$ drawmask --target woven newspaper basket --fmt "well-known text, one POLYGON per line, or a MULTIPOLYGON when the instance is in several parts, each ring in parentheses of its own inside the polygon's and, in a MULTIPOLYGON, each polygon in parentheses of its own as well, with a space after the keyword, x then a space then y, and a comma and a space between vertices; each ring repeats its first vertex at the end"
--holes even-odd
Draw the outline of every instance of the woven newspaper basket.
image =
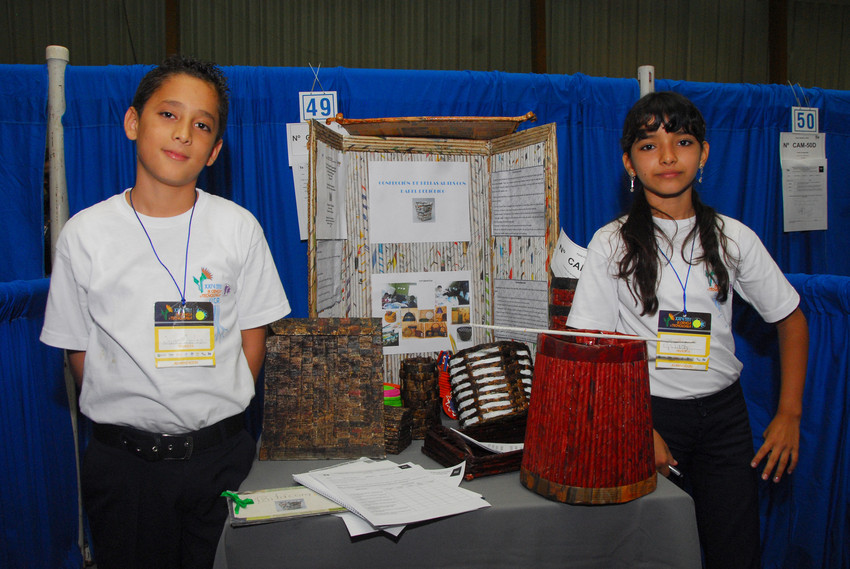
POLYGON ((525 413, 528 409, 533 373, 533 366, 530 352, 525 344, 514 341, 500 341, 495 343, 481 344, 458 352, 451 357, 449 370, 452 393, 457 404, 458 419, 461 427, 465 428, 525 413))
POLYGON ((555 330, 567 330, 566 323, 572 304, 578 279, 572 278, 553 277, 550 284, 549 321, 549 328, 555 330))
POLYGON ((383 363, 380 318, 293 319, 285 318, 271 324, 271 334, 267 339, 263 433, 259 455, 260 460, 285 460, 290 459, 384 457, 383 363))
POLYGON ((626 502, 652 492, 656 485, 646 346, 644 341, 560 336, 541 334, 538 339, 534 378, 534 396, 529 409, 520 479, 524 486, 552 500, 574 504, 605 504, 626 502))
MULTIPOLYGON (((465 440, 459 435, 444 425, 435 425, 428 430, 422 449, 423 453, 444 466, 453 466, 465 461, 464 479, 469 480, 480 477, 514 471, 520 468, 523 451, 519 450, 497 453, 493 453, 465 440)), ((487 442, 501 442, 492 437, 480 440, 487 442)))
POLYGON ((412 441, 412 431, 413 423, 411 410, 403 407, 384 406, 384 429, 385 451, 389 454, 398 454, 408 447, 412 441))
POLYGON ((441 405, 439 397, 437 361, 432 357, 411 357, 401 361, 399 372, 402 399, 404 406, 410 409, 412 414, 413 439, 424 439, 429 426, 440 423, 440 411, 441 405))
MULTIPOLYGON (((444 466, 453 466, 461 462, 466 462, 464 477, 467 480, 490 475, 516 471, 520 469, 523 451, 517 450, 495 453, 480 447, 466 440, 453 430, 443 425, 436 425, 428 429, 421 452, 444 466)), ((527 414, 523 413, 460 430, 460 432, 480 442, 505 443, 522 443, 524 438, 527 414)))

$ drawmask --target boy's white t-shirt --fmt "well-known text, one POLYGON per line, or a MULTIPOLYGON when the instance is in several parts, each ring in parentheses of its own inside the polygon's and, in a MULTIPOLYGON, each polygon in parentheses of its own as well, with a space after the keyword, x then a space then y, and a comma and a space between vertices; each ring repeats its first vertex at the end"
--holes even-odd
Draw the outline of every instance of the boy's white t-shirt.
MULTIPOLYGON (((591 240, 566 325, 574 328, 613 331, 645 337, 656 337, 658 332, 658 313, 641 316, 642 306, 633 296, 626 282, 616 278, 617 264, 623 253, 623 246, 619 231, 623 218, 600 228, 591 240)), ((656 342, 647 342, 651 394, 676 400, 715 394, 735 382, 743 366, 736 357, 732 327, 732 290, 726 302, 720 304, 716 299, 716 284, 707 273, 704 263, 692 266, 687 285, 687 312, 711 313, 711 329, 709 370, 701 371, 655 368, 656 342)), ((739 262, 727 263, 731 287, 756 309, 767 322, 776 322, 789 315, 798 306, 800 298, 753 231, 737 220, 721 215, 730 255, 739 262)), ((691 242, 683 249, 683 243, 696 219, 674 220, 654 218, 655 222, 673 242, 672 250, 661 238, 657 239, 681 279, 682 285, 661 255, 662 265, 657 293, 660 310, 683 310, 683 285, 689 268, 686 260, 691 258, 691 242)), ((693 258, 700 258, 702 250, 698 239, 694 249, 693 258)))
POLYGON ((50 346, 86 352, 80 406, 83 413, 95 422, 130 426, 153 432, 178 433, 196 430, 243 411, 254 395, 254 381, 241 347, 241 330, 265 325, 289 314, 290 307, 260 225, 250 212, 230 201, 199 190, 194 210, 172 218, 136 217, 123 192, 76 214, 64 227, 57 244, 41 340, 50 346), (159 301, 179 302, 186 267, 185 300, 213 302, 216 365, 212 367, 156 368, 154 357, 154 304, 159 301))

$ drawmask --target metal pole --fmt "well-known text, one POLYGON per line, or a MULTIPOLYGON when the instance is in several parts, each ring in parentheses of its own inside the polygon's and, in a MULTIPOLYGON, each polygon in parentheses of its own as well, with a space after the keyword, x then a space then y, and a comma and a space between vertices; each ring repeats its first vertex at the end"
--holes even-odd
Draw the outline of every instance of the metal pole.
POLYGON ((46 48, 46 56, 49 82, 48 99, 48 124, 49 192, 51 260, 55 252, 55 246, 60 232, 69 215, 64 152, 64 134, 62 119, 66 109, 65 100, 65 70, 69 60, 69 50, 64 46, 51 45, 46 48))
POLYGON ((643 65, 638 68, 638 77, 640 88, 640 98, 647 94, 655 91, 655 68, 651 65, 643 65))
MULTIPOLYGON (((48 178, 50 218, 51 259, 54 259, 57 240, 62 229, 69 216, 65 165, 63 116, 66 110, 65 93, 65 70, 69 60, 69 50, 64 46, 51 45, 46 48, 46 55, 48 74, 48 137, 47 142, 49 166, 48 178)), ((84 524, 80 478, 80 458, 76 384, 70 372, 66 353, 64 370, 66 389, 69 405, 70 418, 74 441, 76 463, 78 507, 78 530, 77 543, 84 560, 89 557, 85 542, 84 524)))

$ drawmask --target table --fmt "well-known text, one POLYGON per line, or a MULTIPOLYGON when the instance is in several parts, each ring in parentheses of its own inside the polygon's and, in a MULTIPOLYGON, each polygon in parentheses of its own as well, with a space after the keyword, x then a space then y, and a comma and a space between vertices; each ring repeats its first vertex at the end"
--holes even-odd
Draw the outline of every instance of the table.
MULTIPOLYGON (((660 474, 655 492, 625 504, 593 506, 570 505, 549 500, 521 486, 518 471, 465 481, 460 486, 482 494, 492 507, 410 526, 397 539, 384 534, 350 538, 342 520, 330 515, 318 516, 236 528, 225 524, 215 561, 215 569, 312 568, 449 568, 536 568, 556 567, 614 569, 656 568, 699 569, 701 565, 693 501, 688 495, 660 474)), ((313 461, 257 461, 239 490, 256 490, 294 485, 292 474, 326 466, 342 461, 317 460, 313 461)), ((426 468, 443 468, 421 452, 423 442, 419 439, 399 455, 387 455, 393 462, 414 462, 426 468)))

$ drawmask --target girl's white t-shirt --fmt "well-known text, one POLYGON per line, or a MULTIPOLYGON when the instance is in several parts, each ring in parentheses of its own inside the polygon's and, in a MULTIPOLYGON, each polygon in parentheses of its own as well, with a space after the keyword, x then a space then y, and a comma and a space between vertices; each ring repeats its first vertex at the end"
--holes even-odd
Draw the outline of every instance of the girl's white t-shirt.
MULTIPOLYGON (((729 386, 738 379, 743 364, 736 358, 732 326, 732 290, 724 304, 716 300, 716 284, 709 274, 704 263, 692 266, 688 277, 688 261, 691 257, 691 241, 682 246, 696 219, 674 220, 654 218, 655 224, 672 240, 672 247, 662 238, 657 238, 658 245, 673 265, 675 273, 661 254, 660 280, 657 292, 660 310, 683 310, 683 285, 687 277, 687 312, 709 313, 711 317, 710 355, 708 370, 655 369, 656 342, 647 342, 651 394, 676 400, 711 395, 729 386)), ((641 316, 642 305, 633 296, 628 284, 623 280, 616 278, 617 264, 624 251, 619 229, 623 222, 622 218, 599 229, 591 240, 566 325, 574 328, 611 331, 645 337, 656 337, 658 332, 658 313, 641 316)), ((776 322, 789 315, 799 304, 800 298, 754 232, 742 223, 726 216, 721 216, 728 242, 730 287, 755 308, 767 322, 776 322)), ((703 252, 698 238, 693 250, 693 259, 699 258, 703 252)))

